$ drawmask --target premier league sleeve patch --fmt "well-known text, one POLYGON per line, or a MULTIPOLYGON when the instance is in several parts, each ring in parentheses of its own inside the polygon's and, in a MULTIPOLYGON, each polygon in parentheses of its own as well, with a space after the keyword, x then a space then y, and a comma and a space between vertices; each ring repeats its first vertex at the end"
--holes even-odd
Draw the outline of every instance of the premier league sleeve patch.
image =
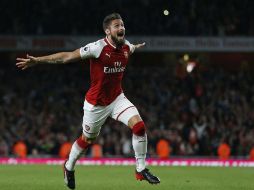
POLYGON ((83 49, 84 52, 88 51, 89 47, 85 46, 83 49))
POLYGON ((89 44, 85 46, 80 48, 80 54, 82 59, 89 58, 91 57, 90 49, 89 44))

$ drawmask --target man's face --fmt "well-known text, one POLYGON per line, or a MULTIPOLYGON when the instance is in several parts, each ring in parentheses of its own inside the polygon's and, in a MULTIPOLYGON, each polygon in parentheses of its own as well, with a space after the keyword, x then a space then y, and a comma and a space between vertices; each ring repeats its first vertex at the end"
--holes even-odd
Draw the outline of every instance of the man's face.
POLYGON ((109 26, 109 29, 108 27, 110 34, 109 32, 109 36, 111 36, 111 38, 117 46, 120 46, 124 44, 125 40, 125 29, 123 21, 120 19, 115 19, 117 20, 113 20, 109 26))

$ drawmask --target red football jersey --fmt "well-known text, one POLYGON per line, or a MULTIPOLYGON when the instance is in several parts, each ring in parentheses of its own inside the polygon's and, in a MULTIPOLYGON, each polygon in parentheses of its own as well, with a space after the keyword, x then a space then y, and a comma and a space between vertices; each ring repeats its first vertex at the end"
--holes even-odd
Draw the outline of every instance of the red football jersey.
POLYGON ((118 95, 122 93, 122 87, 121 85, 124 71, 128 62, 129 55, 134 51, 134 46, 126 40, 124 45, 120 48, 117 48, 114 46, 105 38, 93 43, 88 44, 80 49, 80 54, 82 59, 89 58, 90 60, 90 69, 91 85, 87 93, 85 98, 90 104, 103 106, 108 105, 115 100, 118 95))

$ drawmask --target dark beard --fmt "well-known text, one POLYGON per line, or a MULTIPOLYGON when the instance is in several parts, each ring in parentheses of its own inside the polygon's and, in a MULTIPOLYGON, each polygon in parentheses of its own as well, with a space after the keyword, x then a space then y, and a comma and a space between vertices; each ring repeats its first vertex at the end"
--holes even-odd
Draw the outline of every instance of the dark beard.
POLYGON ((124 45, 125 41, 125 39, 121 40, 118 40, 116 37, 112 36, 111 37, 112 41, 116 44, 117 47, 120 47, 124 45))

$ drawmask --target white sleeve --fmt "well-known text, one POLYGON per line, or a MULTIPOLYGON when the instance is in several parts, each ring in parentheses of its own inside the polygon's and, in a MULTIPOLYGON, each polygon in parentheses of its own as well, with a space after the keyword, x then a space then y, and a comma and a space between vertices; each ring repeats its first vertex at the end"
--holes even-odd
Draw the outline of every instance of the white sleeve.
POLYGON ((132 52, 133 54, 135 50, 135 46, 132 44, 127 40, 125 40, 125 44, 129 46, 131 54, 132 52))
POLYGON ((96 42, 90 43, 85 46, 80 48, 80 55, 82 59, 91 58, 97 58, 99 57, 101 52, 103 48, 101 45, 102 44, 98 41, 96 42))

